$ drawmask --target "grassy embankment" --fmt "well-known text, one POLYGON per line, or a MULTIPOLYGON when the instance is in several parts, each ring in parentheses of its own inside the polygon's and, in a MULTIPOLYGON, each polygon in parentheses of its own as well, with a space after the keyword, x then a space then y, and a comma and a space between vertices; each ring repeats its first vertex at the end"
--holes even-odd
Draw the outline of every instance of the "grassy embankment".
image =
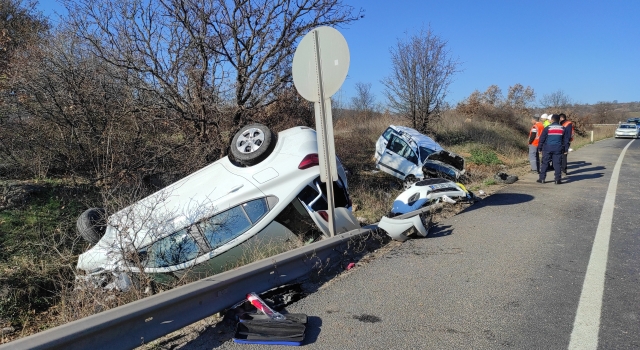
MULTIPOLYGON (((138 299, 147 295, 138 291, 116 297, 111 293, 95 290, 74 290, 73 273, 78 254, 88 247, 75 233, 75 219, 85 208, 97 205, 95 197, 91 197, 91 191, 72 182, 44 180, 32 182, 40 188, 31 195, 29 201, 0 211, 0 328, 12 327, 16 332, 2 335, 2 343, 20 337, 138 299)), ((470 122, 463 116, 450 113, 434 126, 434 135, 444 147, 465 157, 467 162, 467 176, 465 180, 467 187, 474 191, 481 189, 488 193, 495 191, 493 175, 502 169, 520 176, 528 170, 526 136, 503 124, 481 120, 470 122)), ((350 171, 350 188, 356 216, 366 223, 376 222, 388 212, 394 199, 401 191, 398 180, 388 175, 374 171, 373 156, 377 139, 389 124, 404 125, 405 121, 386 116, 370 119, 342 119, 335 122, 337 154, 350 171)), ((595 128, 594 140, 611 137, 613 128, 595 128)), ((591 142, 589 136, 576 138, 573 144, 574 150, 591 142)), ((247 262, 266 257, 261 253, 247 258, 247 262)))

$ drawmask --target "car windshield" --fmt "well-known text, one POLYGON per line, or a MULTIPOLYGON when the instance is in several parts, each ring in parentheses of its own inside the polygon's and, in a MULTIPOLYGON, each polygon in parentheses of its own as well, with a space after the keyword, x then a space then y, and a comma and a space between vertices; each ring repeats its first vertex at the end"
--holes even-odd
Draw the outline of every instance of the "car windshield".
POLYGON ((434 153, 435 151, 431 149, 421 146, 419 147, 420 151, 420 162, 421 164, 424 163, 428 156, 434 153))
POLYGON ((620 129, 635 129, 638 127, 635 125, 628 124, 624 124, 619 126, 620 129))

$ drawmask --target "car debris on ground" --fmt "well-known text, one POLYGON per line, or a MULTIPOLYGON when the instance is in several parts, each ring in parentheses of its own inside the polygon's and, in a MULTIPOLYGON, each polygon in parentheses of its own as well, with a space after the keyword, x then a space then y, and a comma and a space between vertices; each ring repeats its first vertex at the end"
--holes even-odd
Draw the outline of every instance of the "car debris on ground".
POLYGON ((505 172, 498 172, 498 173, 494 175, 494 180, 499 183, 510 184, 514 183, 519 180, 518 176, 509 174, 505 172))
POLYGON ((426 237, 432 226, 432 211, 437 207, 443 205, 443 203, 455 204, 461 202, 473 203, 480 199, 465 188, 464 184, 454 182, 443 178, 436 178, 434 179, 427 179, 414 183, 406 190, 399 195, 394 202, 389 217, 383 217, 379 222, 378 227, 383 229, 392 239, 399 241, 404 241, 408 239, 411 234, 415 232, 419 236, 426 237), (396 216, 406 214, 420 210, 422 210, 419 214, 412 217, 403 219, 395 218, 396 216))
POLYGON ((382 171, 394 176, 403 181, 404 188, 408 188, 414 183, 426 178, 446 178, 457 182, 465 172, 465 163, 464 158, 443 148, 431 138, 409 127, 390 125, 378 139, 374 156, 376 168, 382 171))
POLYGON ((282 313, 275 310, 266 303, 257 293, 252 292, 246 295, 246 299, 235 305, 231 309, 227 314, 231 316, 236 324, 233 339, 234 343, 245 344, 278 345, 301 346, 304 340, 308 318, 306 314, 296 313, 298 314, 282 313))
MULTIPOLYGON (((182 278, 186 274, 199 278, 236 266, 252 252, 263 249, 271 251, 291 249, 293 244, 287 242, 312 242, 329 235, 326 184, 320 182, 316 131, 307 127, 295 127, 276 134, 264 125, 256 124, 244 127, 236 133, 230 146, 230 155, 109 216, 100 208, 89 209, 79 217, 77 225, 79 232, 93 246, 79 257, 77 265, 81 279, 89 279, 99 286, 120 290, 128 289, 137 273, 145 273, 160 281, 182 278)), ((333 183, 336 233, 344 233, 361 227, 352 213, 346 174, 338 158, 337 162, 339 179, 333 183)))

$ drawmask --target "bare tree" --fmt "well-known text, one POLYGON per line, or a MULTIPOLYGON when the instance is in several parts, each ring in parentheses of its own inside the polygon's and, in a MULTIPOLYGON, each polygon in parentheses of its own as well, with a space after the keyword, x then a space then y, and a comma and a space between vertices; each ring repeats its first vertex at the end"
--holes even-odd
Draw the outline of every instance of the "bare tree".
POLYGON ((504 97, 500 88, 496 85, 490 85, 487 89, 482 95, 482 102, 491 106, 497 107, 504 103, 504 97))
POLYGON ((43 16, 35 10, 35 4, 33 1, 13 0, 4 0, 0 2, 0 75, 7 75, 10 62, 18 50, 36 42, 49 30, 49 24, 43 16))
POLYGON ((427 132, 431 120, 440 115, 447 92, 453 76, 458 70, 459 62, 451 56, 447 46, 447 42, 433 32, 430 27, 427 30, 423 29, 418 33, 404 40, 398 40, 397 45, 391 49, 392 71, 391 75, 382 81, 386 88, 384 93, 388 100, 390 108, 410 120, 414 128, 422 132, 427 132))
POLYGON ((600 101, 593 105, 594 111, 594 123, 616 123, 618 118, 614 114, 615 107, 613 103, 608 101, 600 101))
POLYGON ((530 110, 530 106, 533 101, 535 101, 535 93, 533 89, 529 86, 525 87, 519 83, 509 87, 506 103, 512 110, 518 114, 523 115, 529 114, 530 110))
POLYGON ((234 130, 249 121, 265 107, 277 101, 282 89, 292 84, 290 65, 297 41, 310 30, 318 26, 347 24, 359 18, 360 14, 340 0, 302 0, 294 2, 286 0, 217 1, 213 0, 63 0, 70 14, 70 23, 80 37, 90 43, 92 52, 98 58, 114 66, 133 72, 146 83, 148 91, 156 95, 165 107, 174 111, 179 117, 188 122, 200 139, 213 144, 219 155, 223 155, 234 130))
POLYGON ((375 107, 375 96, 371 90, 372 83, 367 83, 357 82, 355 85, 355 95, 351 99, 351 104, 354 111, 367 115, 373 111, 375 107))
POLYGON ((572 99, 561 90, 548 94, 543 95, 539 102, 540 105, 545 108, 565 108, 569 107, 572 103, 572 99))

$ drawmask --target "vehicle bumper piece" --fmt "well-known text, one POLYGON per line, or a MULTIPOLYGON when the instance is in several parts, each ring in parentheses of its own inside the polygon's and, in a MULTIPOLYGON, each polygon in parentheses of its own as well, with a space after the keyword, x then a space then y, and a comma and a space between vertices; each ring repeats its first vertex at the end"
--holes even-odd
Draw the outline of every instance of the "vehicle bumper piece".
POLYGON ((403 242, 407 240, 410 233, 411 235, 413 227, 419 236, 426 237, 428 233, 421 220, 420 215, 417 215, 410 218, 402 219, 396 219, 383 216, 378 224, 378 227, 384 230, 392 239, 403 242))

